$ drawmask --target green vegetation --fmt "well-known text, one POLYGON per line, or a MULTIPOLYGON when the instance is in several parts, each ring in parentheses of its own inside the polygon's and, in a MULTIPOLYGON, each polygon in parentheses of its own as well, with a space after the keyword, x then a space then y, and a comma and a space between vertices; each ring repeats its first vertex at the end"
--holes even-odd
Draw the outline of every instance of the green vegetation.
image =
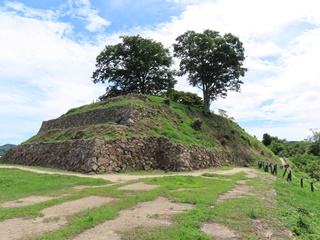
POLYGON ((72 176, 65 176, 57 174, 35 174, 27 171, 23 171, 18 169, 0 169, 0 185, 1 187, 0 202, 9 201, 14 199, 21 198, 31 195, 45 195, 55 191, 60 193, 58 194, 69 192, 74 186, 81 185, 94 185, 105 184, 109 182, 100 179, 82 178, 72 176))
POLYGON ((96 69, 93 73, 92 77, 94 83, 102 82, 103 83, 108 82, 109 86, 106 93, 103 96, 99 97, 101 100, 129 93, 138 93, 155 95, 160 94, 163 90, 167 90, 173 88, 177 81, 174 78, 176 72, 171 69, 173 62, 169 49, 165 48, 161 43, 150 39, 146 39, 138 35, 136 36, 121 36, 122 42, 114 45, 107 45, 96 58, 96 69))
POLYGON ((202 32, 204 33, 197 33, 194 31, 188 31, 176 38, 176 43, 173 44, 174 50, 174 56, 181 59, 180 63, 179 74, 181 76, 188 73, 189 84, 202 90, 203 94, 203 106, 205 110, 209 111, 211 102, 216 100, 220 97, 225 98, 228 91, 240 91, 241 84, 244 83, 239 78, 244 76, 247 69, 243 67, 243 62, 245 58, 243 45, 239 38, 230 33, 224 34, 222 37, 218 32, 207 29, 202 32))
POLYGON ((99 109, 103 109, 120 106, 126 105, 130 103, 131 103, 143 106, 144 105, 142 101, 138 99, 126 99, 120 98, 119 101, 101 101, 86 105, 76 108, 72 108, 65 114, 61 116, 66 116, 74 114, 77 114, 93 110, 99 109))
MULTIPOLYGON (((318 188, 320 177, 320 133, 316 130, 312 129, 312 136, 303 141, 295 142, 289 142, 285 139, 280 139, 277 137, 273 137, 266 133, 263 136, 263 143, 275 153, 280 156, 285 156, 290 165, 290 169, 293 174, 293 180, 288 182, 280 178, 277 179, 275 186, 278 194, 277 197, 279 203, 278 212, 280 218, 298 239, 319 239, 320 233, 320 209, 319 202, 320 192, 318 188), (314 187, 314 192, 311 191, 311 183, 314 187), (301 185, 301 178, 303 181, 303 188, 301 185)), ((280 174, 282 175, 282 170, 280 174)))
POLYGON ((262 142, 275 154, 280 156, 284 156, 294 163, 296 170, 305 172, 309 177, 314 178, 318 181, 320 181, 320 133, 316 130, 312 129, 312 136, 304 141, 294 142, 289 142, 285 139, 280 139, 277 137, 270 136, 268 133, 264 134, 262 142))
MULTIPOLYGON (((300 178, 301 176, 305 177, 305 174, 299 172, 295 172, 294 177, 292 182, 285 181, 280 177, 278 177, 275 183, 275 188, 277 192, 278 207, 277 210, 281 220, 285 223, 286 227, 292 230, 293 234, 299 239, 319 239, 320 233, 320 204, 319 206, 320 189, 318 188, 313 192, 311 190, 311 181, 318 187, 316 182, 312 179, 304 178, 304 185, 303 189, 300 185, 300 178)), ((282 177, 282 172, 278 175, 282 177)))
MULTIPOLYGON (((173 101, 176 102, 196 107, 203 107, 203 101, 201 97, 200 97, 195 93, 186 92, 174 90, 175 89, 170 89, 164 93, 164 96, 173 101)), ((170 103, 169 101, 168 103, 170 103)))

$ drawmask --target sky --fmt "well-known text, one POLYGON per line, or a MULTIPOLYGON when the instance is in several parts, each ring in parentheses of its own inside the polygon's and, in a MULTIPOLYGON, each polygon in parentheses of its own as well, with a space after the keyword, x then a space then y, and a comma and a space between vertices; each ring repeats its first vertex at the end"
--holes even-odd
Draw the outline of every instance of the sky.
MULTIPOLYGON (((112 45, 121 41, 120 36, 139 35, 160 42, 171 51, 176 38, 188 30, 199 32, 209 29, 220 32, 220 34, 231 33, 236 36, 243 42, 246 58, 244 65, 249 71, 241 79, 244 83, 241 87, 241 93, 229 92, 227 98, 214 101, 211 105, 211 110, 218 113, 218 109, 223 109, 249 134, 261 140, 264 133, 291 141, 301 141, 313 134, 309 130, 320 128, 320 62, 320 17, 318 0, 155 0, 41 0, 28 0, 6 1, 0 0, 0 145, 9 143, 18 144, 37 134, 43 121, 57 118, 72 108, 94 102, 105 92, 106 84, 94 84, 91 77, 95 67, 96 58, 106 45, 112 45)), ((202 94, 200 90, 189 85, 186 76, 180 78, 174 89, 202 94)), ((174 67, 178 68, 179 60, 175 59, 174 67)))

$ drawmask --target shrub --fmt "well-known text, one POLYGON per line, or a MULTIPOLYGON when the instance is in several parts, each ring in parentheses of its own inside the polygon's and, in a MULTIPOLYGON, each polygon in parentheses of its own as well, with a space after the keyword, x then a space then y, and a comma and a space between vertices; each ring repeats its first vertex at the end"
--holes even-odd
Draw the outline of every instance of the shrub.
POLYGON ((202 122, 200 119, 195 120, 192 124, 192 128, 196 130, 201 130, 202 122))

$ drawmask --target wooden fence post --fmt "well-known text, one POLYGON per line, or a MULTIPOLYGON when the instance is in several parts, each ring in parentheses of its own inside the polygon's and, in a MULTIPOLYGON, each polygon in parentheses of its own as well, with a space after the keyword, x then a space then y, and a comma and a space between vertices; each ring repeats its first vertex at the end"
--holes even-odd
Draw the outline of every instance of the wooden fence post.
POLYGON ((290 170, 287 177, 287 181, 292 181, 292 172, 290 170))
POLYGON ((314 192, 314 186, 312 181, 311 184, 311 191, 314 192))
POLYGON ((283 178, 284 177, 287 171, 287 168, 285 168, 285 170, 283 174, 283 178))
POLYGON ((272 174, 275 175, 277 175, 277 164, 275 164, 273 170, 272 174))
POLYGON ((300 183, 302 189, 303 187, 303 178, 301 176, 300 183))

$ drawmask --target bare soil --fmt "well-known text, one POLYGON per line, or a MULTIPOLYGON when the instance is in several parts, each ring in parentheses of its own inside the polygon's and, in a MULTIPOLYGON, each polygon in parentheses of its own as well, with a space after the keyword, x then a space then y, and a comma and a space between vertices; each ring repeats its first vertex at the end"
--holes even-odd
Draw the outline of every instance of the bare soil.
POLYGON ((201 229, 204 232, 208 235, 213 237, 213 239, 224 240, 234 240, 241 239, 240 235, 235 231, 234 231, 223 225, 218 223, 203 223, 201 229))
POLYGON ((18 218, 8 219, 0 222, 0 227, 1 239, 9 240, 22 239, 28 239, 35 236, 42 234, 46 232, 52 231, 60 228, 67 224, 67 217, 75 213, 95 207, 97 207, 115 200, 115 199, 107 197, 91 196, 81 199, 67 202, 44 209, 40 212, 44 215, 33 219, 28 219, 18 218))
POLYGON ((121 187, 117 188, 120 190, 132 190, 136 191, 141 190, 152 190, 159 187, 159 185, 154 185, 146 184, 142 182, 137 182, 139 183, 136 183, 128 185, 121 187))
POLYGON ((1 204, 1 207, 6 208, 13 208, 25 206, 34 204, 42 202, 51 200, 59 197, 40 196, 28 196, 30 197, 22 198, 17 200, 6 202, 1 204))
POLYGON ((190 204, 174 203, 167 199, 168 198, 160 197, 153 201, 138 203, 134 208, 120 211, 116 219, 107 221, 91 229, 87 230, 73 239, 78 240, 86 240, 90 239, 95 240, 110 240, 108 239, 117 240, 121 240, 121 233, 137 227, 141 227, 145 228, 156 227, 168 226, 172 224, 170 217, 175 214, 180 212, 192 209, 194 206, 190 204))

